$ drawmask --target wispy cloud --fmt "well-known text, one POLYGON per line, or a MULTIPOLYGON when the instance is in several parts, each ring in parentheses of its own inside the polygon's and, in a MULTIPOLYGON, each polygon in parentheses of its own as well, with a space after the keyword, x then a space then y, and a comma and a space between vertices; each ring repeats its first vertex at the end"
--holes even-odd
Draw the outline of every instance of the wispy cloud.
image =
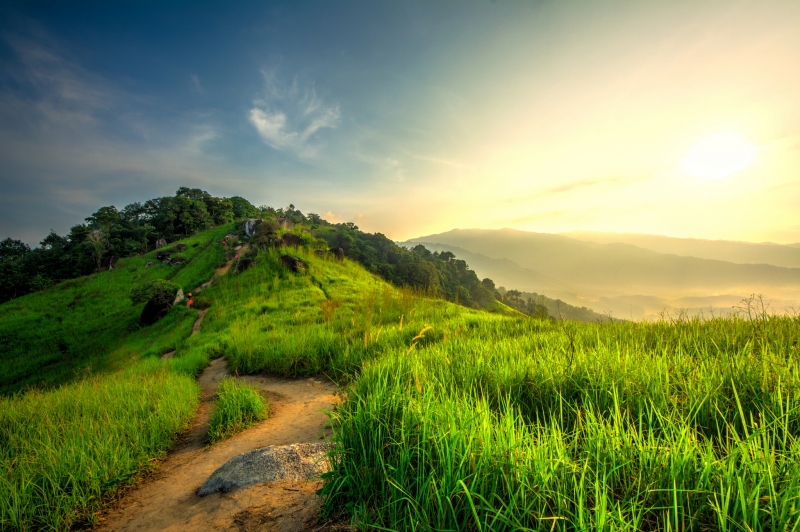
POLYGON ((545 198, 591 188, 611 186, 622 186, 649 179, 652 175, 647 174, 633 177, 608 177, 583 179, 541 189, 531 194, 525 196, 508 199, 503 203, 518 203, 532 200, 545 198))
POLYGON ((1 36, 14 54, 0 65, 0 186, 4 193, 0 198, 0 235, 12 234, 35 244, 50 226, 61 232, 90 213, 90 209, 130 197, 138 197, 142 188, 168 193, 181 184, 191 183, 199 187, 213 181, 220 163, 217 156, 208 153, 208 145, 219 136, 219 128, 207 116, 199 114, 178 114, 169 120, 162 118, 162 103, 129 91, 114 81, 85 67, 66 45, 35 29, 1 36), (35 219, 28 219, 30 211, 39 213, 35 219), (27 220, 23 227, 18 220, 27 220))
POLYGON ((470 168, 470 165, 464 164, 458 162, 436 157, 419 155, 414 155, 413 158, 419 160, 421 160, 438 164, 450 167, 455 168, 463 169, 470 168))
POLYGON ((202 85, 201 84, 199 77, 195 74, 191 74, 190 79, 191 82, 194 88, 197 92, 201 94, 205 94, 206 92, 202 85))
POLYGON ((114 89, 101 77, 87 71, 64 53, 57 52, 58 46, 47 46, 48 37, 39 35, 34 39, 8 35, 4 38, 15 53, 20 68, 10 69, 8 73, 13 77, 19 90, 5 90, 3 96, 3 100, 16 99, 18 105, 26 107, 26 116, 28 120, 35 117, 52 125, 71 125, 79 127, 94 122, 98 114, 112 107, 119 91, 114 89))
POLYGON ((322 128, 335 128, 341 116, 340 105, 326 105, 318 95, 313 87, 301 89, 296 76, 288 87, 281 86, 277 79, 277 72, 273 70, 264 73, 266 83, 265 98, 255 100, 247 116, 264 142, 276 150, 289 151, 304 157, 315 156, 316 148, 312 143, 312 137, 322 128))

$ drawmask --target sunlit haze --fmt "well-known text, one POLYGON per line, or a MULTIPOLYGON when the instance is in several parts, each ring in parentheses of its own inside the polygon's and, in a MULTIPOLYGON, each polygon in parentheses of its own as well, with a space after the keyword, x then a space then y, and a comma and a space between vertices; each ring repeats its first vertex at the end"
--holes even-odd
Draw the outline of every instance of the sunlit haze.
POLYGON ((218 196, 242 195, 257 205, 289 205, 399 240, 459 228, 512 228, 537 232, 608 231, 751 241, 800 243, 800 2, 500 2, 408 3, 133 3, 123 9, 116 3, 5 4, 0 23, 0 234, 36 243, 52 228, 62 233, 102 205, 118 205, 173 193, 180 186, 200 187, 218 196))
POLYGON ((756 155, 756 149, 739 136, 731 132, 724 132, 707 136, 692 147, 689 153, 683 160, 683 166, 685 171, 694 176, 709 179, 716 179, 728 176, 746 168, 752 163, 756 155))

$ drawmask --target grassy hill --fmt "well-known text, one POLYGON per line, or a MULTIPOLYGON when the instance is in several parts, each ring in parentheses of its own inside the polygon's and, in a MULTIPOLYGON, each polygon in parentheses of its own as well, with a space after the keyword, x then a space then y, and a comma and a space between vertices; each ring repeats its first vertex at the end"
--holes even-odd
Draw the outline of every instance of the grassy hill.
MULTIPOLYGON (((787 530, 800 521, 800 485, 800 320, 760 314, 749 320, 732 317, 703 321, 686 319, 654 323, 581 323, 531 319, 498 303, 488 310, 473 309, 392 286, 354 262, 323 257, 302 248, 293 253, 309 265, 306 272, 292 273, 280 263, 281 250, 263 249, 251 258, 256 263, 241 274, 224 276, 202 293, 211 304, 201 334, 189 337, 154 326, 146 343, 143 330, 130 332, 103 355, 109 359, 104 371, 48 391, 34 391, 0 400, 0 483, 0 528, 64 530, 87 521, 106 495, 147 467, 148 459, 165 451, 197 405, 197 389, 192 377, 212 358, 224 355, 239 373, 263 372, 291 376, 325 373, 343 385, 345 401, 331 417, 337 448, 333 471, 324 478, 325 511, 370 527, 399 530, 549 530, 588 529, 787 530), (162 361, 157 356, 168 342, 178 348, 174 359, 162 361), (112 361, 125 359, 124 368, 114 371, 112 361), (113 355, 123 349, 128 359, 113 355)), ((198 264, 212 264, 211 256, 199 251, 182 271, 202 271, 198 264)), ((104 306, 85 305, 86 320, 100 320, 104 306)), ((176 308, 164 319, 182 323, 184 309, 176 308)), ((67 375, 72 362, 61 358, 58 375, 67 375)), ((92 301, 105 297, 98 287, 83 296, 92 301)), ((62 288, 57 287, 38 296, 44 300, 62 288)), ((215 242, 214 234, 193 237, 215 242)), ((130 278, 120 275, 116 280, 127 285, 130 278)))
POLYGON ((128 366, 142 355, 159 354, 174 349, 179 339, 189 335, 193 322, 193 313, 176 311, 155 327, 139 330, 138 323, 144 304, 134 305, 129 298, 132 288, 153 279, 171 279, 187 293, 209 278, 218 264, 224 262, 223 250, 219 243, 223 235, 234 227, 232 223, 179 241, 187 245, 186 251, 172 256, 188 259, 184 265, 169 266, 155 260, 155 252, 123 259, 111 270, 66 281, 49 290, 30 294, 0 305, 0 349, 3 363, 0 367, 0 395, 32 386, 59 384, 93 372, 118 370, 128 366), (144 267, 147 262, 153 262, 153 267, 144 267))

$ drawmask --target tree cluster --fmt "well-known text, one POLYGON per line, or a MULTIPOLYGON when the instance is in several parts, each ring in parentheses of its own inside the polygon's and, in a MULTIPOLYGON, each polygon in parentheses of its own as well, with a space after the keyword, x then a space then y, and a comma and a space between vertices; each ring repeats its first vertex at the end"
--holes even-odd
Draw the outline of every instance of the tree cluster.
POLYGON ((396 285, 412 287, 432 296, 442 297, 469 306, 482 308, 489 306, 495 299, 494 286, 489 279, 482 282, 463 260, 459 260, 450 252, 431 252, 423 246, 419 245, 410 250, 399 246, 381 233, 370 234, 362 232, 354 223, 329 224, 323 220, 315 231, 316 235, 325 239, 331 248, 342 248, 348 257, 360 263, 366 268, 396 285), (491 283, 490 289, 485 281, 491 283))
POLYGON ((528 315, 538 319, 548 319, 550 316, 548 311, 548 307, 541 302, 537 302, 535 298, 528 296, 518 290, 509 290, 504 293, 497 292, 500 296, 501 301, 508 306, 528 315))
MULTIPOLYGON (((467 306, 481 308, 490 307, 496 299, 526 314, 539 318, 547 318, 547 308, 517 291, 498 291, 491 279, 480 279, 464 260, 457 259, 452 252, 432 252, 420 244, 410 250, 399 246, 381 233, 364 233, 353 223, 331 224, 315 213, 304 214, 292 205, 277 209, 267 206, 256 207, 243 197, 217 198, 202 190, 181 187, 174 196, 155 198, 143 203, 135 202, 119 210, 113 206, 102 207, 63 237, 51 232, 34 250, 21 241, 7 238, 0 243, 0 303, 49 286, 54 282, 102 270, 105 261, 112 256, 123 257, 143 253, 154 249, 157 239, 176 240, 216 225, 249 218, 262 218, 251 241, 258 247, 280 246, 285 239, 279 235, 281 230, 276 218, 283 217, 311 232, 316 241, 315 245, 344 250, 344 254, 395 285, 408 287, 467 306)), ((297 239, 313 242, 309 235, 297 239)))
POLYGON ((42 289, 57 281, 68 279, 102 270, 104 261, 112 256, 124 257, 143 253, 154 249, 156 240, 163 238, 169 242, 241 217, 258 216, 262 212, 242 197, 219 198, 197 188, 181 187, 174 196, 155 198, 142 203, 135 202, 119 210, 113 206, 102 207, 85 219, 85 223, 73 226, 65 237, 52 232, 34 250, 19 240, 7 238, 0 243, 0 302, 42 289))

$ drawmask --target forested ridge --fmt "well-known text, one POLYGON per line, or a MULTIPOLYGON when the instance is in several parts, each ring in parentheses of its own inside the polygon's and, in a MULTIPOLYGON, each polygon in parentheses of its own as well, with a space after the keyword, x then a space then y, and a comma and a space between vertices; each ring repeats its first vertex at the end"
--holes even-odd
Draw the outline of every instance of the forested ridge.
POLYGON ((63 236, 52 231, 33 249, 23 242, 9 237, 0 242, 0 303, 44 289, 60 281, 105 270, 115 258, 139 255, 154 249, 161 238, 168 243, 217 225, 254 218, 266 221, 252 242, 262 247, 274 244, 282 226, 275 221, 282 217, 295 225, 293 231, 303 238, 304 245, 320 249, 342 249, 347 257, 358 262, 370 271, 399 286, 409 287, 431 296, 440 297, 474 308, 489 308, 498 300, 523 313, 541 318, 549 317, 547 307, 532 297, 522 297, 515 291, 498 290, 491 279, 480 279, 464 260, 460 260, 451 251, 431 252, 421 244, 407 250, 380 233, 365 233, 352 223, 332 224, 313 213, 304 214, 293 205, 277 209, 267 206, 256 207, 243 197, 216 197, 201 189, 182 187, 173 195, 130 204, 121 209, 111 206, 102 207, 63 236))

